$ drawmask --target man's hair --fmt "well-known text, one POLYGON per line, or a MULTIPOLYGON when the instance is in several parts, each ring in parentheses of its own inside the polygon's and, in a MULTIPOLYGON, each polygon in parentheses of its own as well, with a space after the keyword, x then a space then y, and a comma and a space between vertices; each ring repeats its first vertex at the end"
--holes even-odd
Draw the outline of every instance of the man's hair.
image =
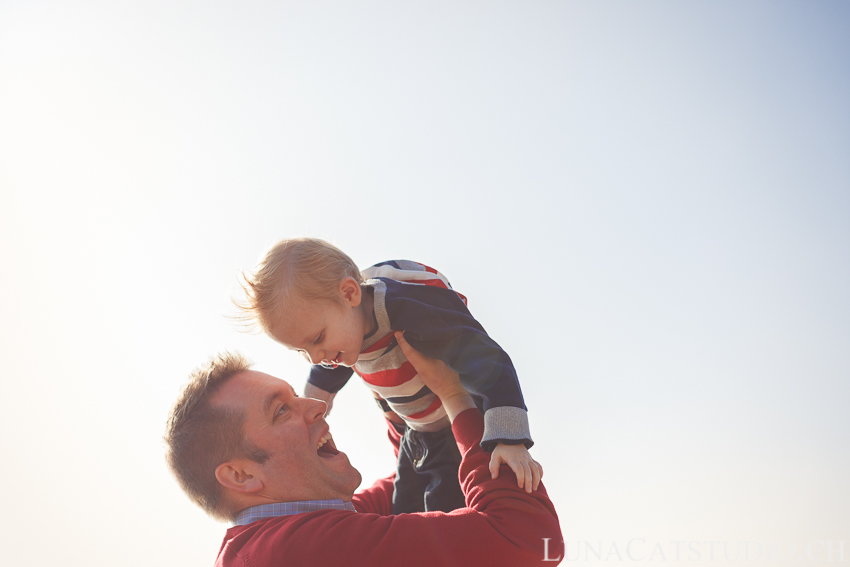
POLYGON ((341 301, 338 291, 339 285, 345 277, 351 277, 360 284, 364 280, 353 260, 343 252, 328 242, 312 238, 294 238, 280 241, 269 249, 251 274, 243 274, 243 289, 246 295, 247 303, 237 305, 243 312, 242 321, 251 324, 257 323, 265 332, 269 334, 277 315, 286 309, 292 299, 329 299, 341 301))
POLYGON ((220 520, 232 520, 238 510, 231 510, 223 489, 215 475, 216 468, 222 463, 235 458, 247 458, 263 464, 270 456, 246 440, 243 433, 244 413, 229 408, 215 407, 209 402, 212 396, 228 381, 243 371, 249 370, 251 365, 242 355, 226 352, 212 357, 208 362, 194 370, 169 415, 165 435, 167 464, 187 495, 211 516, 220 520))

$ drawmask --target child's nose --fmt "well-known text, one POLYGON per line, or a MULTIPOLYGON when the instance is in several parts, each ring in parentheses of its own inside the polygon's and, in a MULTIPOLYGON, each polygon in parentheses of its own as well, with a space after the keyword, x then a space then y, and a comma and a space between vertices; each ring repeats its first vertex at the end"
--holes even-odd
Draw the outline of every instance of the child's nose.
POLYGON ((302 356, 310 363, 313 364, 317 364, 321 362, 321 359, 317 358, 316 354, 305 350, 306 351, 301 351, 302 356))

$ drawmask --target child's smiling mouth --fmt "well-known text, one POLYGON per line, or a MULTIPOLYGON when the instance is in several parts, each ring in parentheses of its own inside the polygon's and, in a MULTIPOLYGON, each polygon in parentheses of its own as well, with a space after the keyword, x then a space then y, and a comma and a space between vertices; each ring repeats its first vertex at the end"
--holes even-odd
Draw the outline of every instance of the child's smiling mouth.
POLYGON ((327 362, 322 361, 321 366, 332 368, 337 368, 341 364, 340 360, 342 356, 342 351, 339 351, 334 359, 327 362))

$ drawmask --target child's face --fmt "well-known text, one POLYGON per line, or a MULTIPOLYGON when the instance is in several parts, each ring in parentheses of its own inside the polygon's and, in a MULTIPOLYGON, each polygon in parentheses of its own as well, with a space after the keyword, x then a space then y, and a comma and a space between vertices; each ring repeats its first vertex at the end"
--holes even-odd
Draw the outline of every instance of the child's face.
POLYGON ((302 353, 311 363, 316 364, 353 366, 358 359, 364 337, 368 332, 371 313, 368 318, 364 312, 360 287, 352 278, 347 278, 340 287, 340 302, 329 299, 293 301, 294 305, 287 313, 276 320, 271 332, 272 337, 288 348, 302 353))

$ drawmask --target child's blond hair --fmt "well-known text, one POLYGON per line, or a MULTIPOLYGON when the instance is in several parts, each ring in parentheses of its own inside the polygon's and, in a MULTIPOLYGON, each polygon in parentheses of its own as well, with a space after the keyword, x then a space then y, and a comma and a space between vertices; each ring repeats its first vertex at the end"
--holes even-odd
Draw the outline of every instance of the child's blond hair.
POLYGON ((257 324, 269 334, 276 317, 283 312, 293 299, 326 299, 341 300, 338 293, 339 285, 345 277, 351 277, 359 283, 364 282, 359 270, 350 257, 328 242, 313 238, 294 238, 280 241, 269 249, 251 274, 243 273, 242 287, 246 295, 246 303, 237 305, 243 312, 242 320, 250 324, 257 324))

